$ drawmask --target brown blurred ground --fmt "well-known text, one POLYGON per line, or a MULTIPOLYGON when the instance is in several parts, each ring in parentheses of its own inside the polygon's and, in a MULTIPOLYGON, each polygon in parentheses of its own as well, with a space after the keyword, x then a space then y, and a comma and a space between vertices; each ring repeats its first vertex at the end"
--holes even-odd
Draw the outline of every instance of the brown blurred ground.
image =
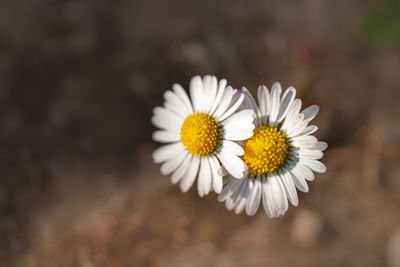
POLYGON ((0 2, 0 266, 54 267, 73 266, 91 267, 98 266, 216 266, 220 267, 297 266, 400 266, 400 106, 400 43, 377 45, 366 40, 362 29, 369 13, 380 2, 366 1, 174 1, 103 1, 7 0, 0 2), (233 86, 246 86, 254 91, 258 84, 270 85, 277 80, 286 87, 294 84, 305 105, 318 104, 322 108, 316 122, 320 129, 317 136, 331 145, 324 160, 329 170, 310 184, 310 194, 300 194, 300 207, 292 208, 283 218, 270 220, 261 212, 252 218, 227 212, 213 194, 201 200, 194 190, 184 195, 159 173, 150 156, 156 145, 151 143, 151 126, 149 122, 152 107, 162 103, 162 93, 175 81, 187 86, 190 76, 207 73, 227 78, 233 86))

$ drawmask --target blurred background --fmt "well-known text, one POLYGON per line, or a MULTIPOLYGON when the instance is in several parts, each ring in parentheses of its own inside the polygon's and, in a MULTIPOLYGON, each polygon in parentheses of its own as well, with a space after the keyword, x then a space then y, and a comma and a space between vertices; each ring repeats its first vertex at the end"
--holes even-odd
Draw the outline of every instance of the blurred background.
POLYGON ((1 0, 0 9, 0 266, 54 267, 75 266, 87 267, 170 266, 176 267, 353 266, 400 266, 400 0, 370 0, 342 1, 315 0, 297 1, 206 1, 184 0, 111 1, 1 0), (176 81, 187 88, 191 76, 211 74, 227 79, 234 87, 246 86, 254 92, 259 84, 269 85, 278 80, 284 87, 295 86, 305 105, 317 104, 322 108, 315 122, 319 127, 318 138, 330 144, 324 159, 329 171, 310 183, 310 193, 300 193, 299 208, 291 207, 284 217, 271 220, 261 210, 252 218, 228 212, 213 193, 201 200, 194 189, 184 195, 163 176, 151 159, 151 153, 158 145, 152 142, 150 118, 152 107, 162 104, 162 93, 176 81))

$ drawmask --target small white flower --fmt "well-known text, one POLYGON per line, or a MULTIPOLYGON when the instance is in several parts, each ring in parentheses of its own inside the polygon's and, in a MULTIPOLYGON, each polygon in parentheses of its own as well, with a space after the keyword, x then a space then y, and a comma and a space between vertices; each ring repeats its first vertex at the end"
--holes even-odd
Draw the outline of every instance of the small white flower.
POLYGON ((244 102, 244 108, 251 108, 256 114, 254 135, 243 143, 245 152, 243 157, 248 169, 243 179, 229 179, 219 197, 219 201, 224 202, 227 208, 238 214, 245 209, 246 213, 251 216, 255 214, 259 207, 261 200, 266 214, 270 217, 277 217, 284 214, 288 208, 288 200, 295 206, 299 205, 296 188, 304 193, 309 190, 306 180, 310 181, 314 180, 314 172, 322 173, 326 171, 325 165, 318 160, 323 157, 323 152, 327 147, 326 142, 319 142, 312 134, 318 130, 317 126, 308 124, 318 113, 320 107, 313 105, 300 112, 301 106, 301 99, 295 99, 296 90, 292 87, 288 88, 281 97, 282 91, 280 83, 273 83, 271 94, 265 86, 258 87, 258 106, 246 87, 242 89, 246 96, 244 102))
POLYGON ((245 170, 245 164, 240 158, 244 152, 243 148, 235 142, 247 139, 252 136, 254 113, 252 109, 247 109, 235 112, 243 102, 244 94, 227 85, 226 80, 217 81, 216 77, 206 76, 203 79, 197 75, 190 80, 190 99, 183 88, 179 84, 174 84, 171 90, 166 91, 164 95, 165 101, 163 107, 156 107, 153 111, 152 124, 161 129, 153 133, 153 140, 163 143, 171 143, 158 148, 153 154, 153 160, 157 163, 162 163, 161 168, 162 174, 167 175, 171 174, 171 183, 179 183, 181 191, 185 192, 189 190, 197 177, 197 188, 200 196, 206 195, 212 190, 219 194, 223 187, 221 163, 232 177, 241 178, 245 170))

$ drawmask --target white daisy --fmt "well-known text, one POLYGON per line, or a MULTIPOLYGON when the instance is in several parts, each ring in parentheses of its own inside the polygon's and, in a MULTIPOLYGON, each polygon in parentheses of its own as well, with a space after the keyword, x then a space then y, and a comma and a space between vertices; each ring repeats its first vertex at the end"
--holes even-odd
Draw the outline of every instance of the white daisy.
POLYGON ((318 141, 312 134, 318 130, 317 126, 308 124, 318 113, 320 107, 313 105, 300 112, 301 106, 301 99, 295 99, 296 90, 292 87, 288 88, 281 97, 282 91, 280 83, 273 83, 271 94, 265 86, 258 87, 258 106, 246 87, 242 89, 246 96, 243 104, 245 108, 251 108, 256 114, 254 135, 243 143, 244 151, 243 159, 247 165, 247 170, 243 179, 229 179, 219 197, 219 201, 224 202, 228 210, 234 210, 237 214, 245 210, 248 215, 254 215, 258 209, 261 201, 265 211, 269 217, 277 217, 284 214, 288 208, 288 199, 294 206, 298 205, 297 189, 307 193, 309 189, 306 181, 314 180, 314 172, 322 173, 326 171, 325 165, 318 160, 323 157, 323 152, 327 147, 327 143, 318 141))
POLYGON ((171 183, 179 183, 181 191, 185 192, 189 190, 197 177, 197 188, 200 196, 206 195, 212 190, 219 194, 223 186, 221 164, 233 178, 242 178, 246 166, 240 157, 244 152, 243 148, 235 142, 247 139, 252 136, 253 128, 254 113, 252 109, 247 109, 235 112, 243 102, 244 94, 227 85, 226 80, 217 81, 216 77, 206 76, 203 79, 197 75, 190 80, 190 99, 183 88, 179 84, 174 84, 171 90, 166 91, 164 95, 165 101, 163 107, 156 107, 153 111, 152 124, 161 129, 153 132, 153 140, 163 143, 171 143, 158 148, 153 154, 153 160, 157 163, 162 163, 161 168, 162 174, 167 175, 171 174, 171 183))

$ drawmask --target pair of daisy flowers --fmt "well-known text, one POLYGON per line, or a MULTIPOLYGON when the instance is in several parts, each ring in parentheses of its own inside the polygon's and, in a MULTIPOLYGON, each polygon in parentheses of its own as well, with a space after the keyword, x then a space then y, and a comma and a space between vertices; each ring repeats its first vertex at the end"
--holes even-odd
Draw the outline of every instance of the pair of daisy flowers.
POLYGON ((214 76, 196 77, 191 78, 189 96, 179 84, 174 84, 171 90, 165 91, 163 107, 157 107, 153 109, 152 123, 159 129, 153 133, 153 140, 167 144, 154 151, 153 160, 157 163, 161 163, 161 174, 171 176, 171 182, 179 185, 182 192, 187 192, 197 180, 197 193, 202 197, 213 191, 219 194, 218 200, 225 203, 226 207, 238 214, 244 210, 250 216, 255 215, 261 202, 268 217, 278 217, 286 212, 290 203, 295 206, 299 205, 297 191, 308 192, 307 182, 314 179, 314 172, 322 173, 326 171, 325 165, 319 161, 323 156, 323 152, 327 147, 327 143, 318 141, 312 134, 318 130, 317 126, 309 124, 319 111, 318 106, 313 105, 301 111, 302 100, 295 99, 296 91, 292 86, 283 92, 280 83, 274 83, 270 92, 264 85, 258 88, 258 104, 246 88, 239 90, 234 89, 223 79, 219 81, 214 76))

